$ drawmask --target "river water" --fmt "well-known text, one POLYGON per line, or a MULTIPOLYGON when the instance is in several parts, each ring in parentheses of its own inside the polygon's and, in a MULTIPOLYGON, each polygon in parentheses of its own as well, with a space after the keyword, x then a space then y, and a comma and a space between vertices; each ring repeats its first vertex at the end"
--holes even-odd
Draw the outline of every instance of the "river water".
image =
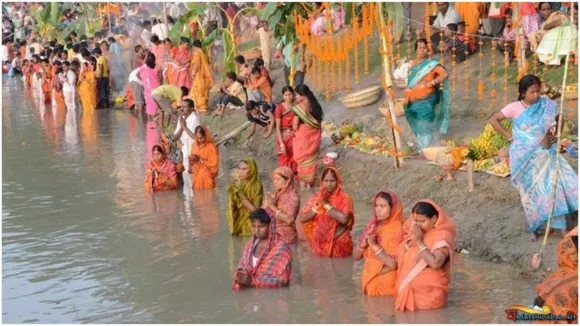
MULTIPOLYGON (((157 131, 148 128, 141 119, 126 111, 62 112, 38 104, 23 90, 20 82, 4 79, 2 91, 3 187, 2 205, 3 323, 346 323, 507 323, 504 310, 512 304, 530 304, 534 298, 532 281, 518 278, 518 271, 510 266, 484 262, 457 254, 448 308, 436 311, 407 313, 394 312, 391 298, 369 298, 361 295, 360 280, 361 263, 349 259, 313 259, 305 247, 294 247, 292 284, 287 290, 246 290, 236 294, 231 291, 231 273, 236 266, 247 238, 233 238, 229 235, 225 216, 227 172, 242 154, 222 147, 222 165, 218 191, 196 192, 193 199, 188 199, 180 192, 168 192, 147 196, 142 187, 147 148, 155 139, 157 131)), ((357 202, 356 237, 370 217, 370 206, 357 202)), ((274 167, 263 159, 259 162, 261 175, 266 189, 271 185, 268 173, 274 167)))

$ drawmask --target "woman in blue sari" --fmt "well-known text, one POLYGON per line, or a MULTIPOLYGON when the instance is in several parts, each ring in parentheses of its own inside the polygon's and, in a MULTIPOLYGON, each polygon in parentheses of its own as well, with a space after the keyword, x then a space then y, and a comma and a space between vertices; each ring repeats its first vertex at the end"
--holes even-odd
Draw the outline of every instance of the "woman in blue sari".
POLYGON ((438 61, 429 59, 427 49, 427 41, 424 39, 418 39, 415 44, 416 58, 413 62, 409 73, 405 95, 406 104, 405 116, 413 132, 416 136, 419 150, 429 146, 433 141, 433 129, 439 127, 440 134, 446 134, 448 130, 450 114, 450 96, 447 71, 440 65, 438 61), (436 115, 436 109, 439 105, 439 111, 436 115), (442 82, 444 88, 439 87, 442 82))
POLYGON ((557 105, 555 101, 539 96, 541 85, 539 78, 533 75, 526 75, 519 82, 519 97, 517 102, 511 103, 491 117, 490 122, 496 131, 510 141, 509 154, 512 184, 520 193, 522 204, 530 230, 533 234, 532 240, 535 241, 548 220, 553 196, 553 178, 558 164, 559 170, 554 216, 551 225, 554 229, 561 229, 564 236, 567 228, 566 215, 578 213, 578 176, 565 159, 557 154, 555 123, 557 118, 557 105), (513 133, 502 127, 500 121, 511 118, 513 133))

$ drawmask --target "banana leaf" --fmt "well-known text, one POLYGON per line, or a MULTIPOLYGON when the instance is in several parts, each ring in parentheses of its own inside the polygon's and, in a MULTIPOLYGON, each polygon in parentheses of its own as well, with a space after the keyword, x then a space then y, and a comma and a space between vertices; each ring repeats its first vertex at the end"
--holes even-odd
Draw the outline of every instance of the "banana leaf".
POLYGON ((201 38, 202 42, 202 49, 204 49, 214 43, 217 36, 218 29, 217 31, 217 29, 213 31, 208 35, 204 38, 201 38))
POLYGON ((268 22, 270 18, 274 13, 277 7, 277 3, 275 2, 270 2, 263 8, 262 12, 261 17, 263 20, 268 20, 268 22))
POLYGON ((234 59, 235 57, 235 45, 233 36, 230 31, 226 29, 220 28, 219 31, 222 37, 223 47, 223 61, 222 59, 223 66, 222 70, 220 74, 222 80, 227 72, 236 72, 236 67, 234 59))
MULTIPOLYGON (((183 15, 175 22, 173 27, 169 32, 169 37, 174 44, 179 44, 181 36, 184 36, 184 27, 187 27, 190 22, 192 18, 198 19, 203 13, 205 9, 205 5, 193 4, 189 5, 194 7, 189 11, 183 15)), ((200 31, 202 28, 200 25, 200 31)))
POLYGON ((393 36, 395 40, 400 39, 402 34, 404 31, 405 22, 404 9, 402 3, 379 3, 379 5, 385 6, 384 8, 392 22, 392 26, 393 36))

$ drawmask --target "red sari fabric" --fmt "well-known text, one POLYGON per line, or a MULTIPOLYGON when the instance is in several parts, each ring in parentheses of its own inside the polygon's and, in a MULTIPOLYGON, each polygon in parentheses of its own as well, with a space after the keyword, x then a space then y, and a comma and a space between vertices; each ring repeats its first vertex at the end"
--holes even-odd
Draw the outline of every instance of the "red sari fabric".
POLYGON ((304 232, 310 244, 313 254, 317 256, 334 258, 339 257, 346 257, 351 255, 353 247, 351 233, 354 223, 354 210, 353 203, 349 195, 342 190, 342 179, 338 170, 333 167, 329 167, 324 170, 333 170, 337 177, 337 185, 335 189, 332 193, 328 194, 325 189, 321 177, 320 184, 320 190, 310 198, 308 202, 301 212, 306 213, 310 211, 314 208, 319 212, 312 220, 306 222, 302 222, 304 232), (336 209, 348 215, 350 218, 344 232, 335 238, 335 231, 340 226, 339 222, 335 220, 321 207, 323 198, 328 198, 329 203, 336 209))
MULTIPOLYGON (((298 238, 295 221, 298 215, 300 206, 300 199, 297 191, 294 185, 294 173, 289 167, 279 167, 274 172, 274 174, 278 174, 290 180, 288 187, 284 190, 277 192, 275 196, 275 206, 287 215, 293 218, 294 222, 290 224, 287 224, 282 221, 277 221, 276 232, 281 240, 289 244, 293 244, 297 242, 298 238)), ((275 219, 275 213, 268 209, 267 208, 268 214, 275 219)))
MULTIPOLYGON (((252 260, 253 252, 259 240, 254 235, 245 247, 240 261, 238 265, 238 269, 244 269, 252 278, 252 283, 251 287, 260 288, 275 288, 288 286, 290 284, 292 256, 291 247, 279 238, 276 232, 276 220, 271 218, 269 226, 269 233, 266 246, 259 254, 257 262, 253 267, 252 260)), ((238 291, 245 287, 238 283, 235 276, 237 271, 234 271, 234 277, 233 290, 238 291)))
POLYGON ((289 167, 295 175, 297 172, 297 164, 294 160, 293 142, 294 140, 295 134, 292 128, 292 123, 295 116, 291 108, 285 110, 282 102, 276 107, 275 114, 275 119, 281 119, 281 125, 280 127, 282 136, 282 140, 284 144, 286 151, 285 155, 282 153, 281 146, 278 139, 276 141, 276 149, 278 156, 278 165, 281 166, 289 167))
MULTIPOLYGON (((372 218, 365 227, 359 239, 360 244, 368 235, 375 235, 377 243, 384 251, 387 255, 395 256, 398 247, 403 239, 403 223, 404 221, 402 204, 398 196, 393 192, 388 190, 384 190, 375 195, 372 205, 373 211, 377 200, 382 193, 389 194, 392 200, 392 205, 389 219, 385 223, 379 224, 375 212, 372 218)), ((363 253, 365 260, 361 276, 362 289, 364 294, 371 296, 389 296, 395 294, 395 287, 397 274, 396 270, 381 274, 384 264, 368 246, 363 253)))
POLYGON ((192 53, 187 45, 181 45, 176 51, 173 62, 168 63, 168 69, 172 70, 173 81, 172 84, 179 87, 186 87, 190 88, 192 84, 192 79, 190 71, 190 64, 192 57, 192 53))
POLYGON ((423 241, 428 248, 432 252, 438 249, 447 248, 449 252, 449 257, 447 263, 439 269, 430 268, 420 256, 419 249, 415 244, 407 248, 407 243, 410 238, 410 230, 415 220, 411 217, 405 222, 403 227, 404 239, 397 249, 397 260, 398 264, 396 288, 397 289, 395 307, 397 311, 438 309, 446 306, 451 276, 452 256, 455 246, 455 222, 436 204, 430 200, 421 200, 434 206, 438 213, 438 218, 434 228, 425 233, 423 241))
POLYGON ((302 122, 295 133, 295 137, 293 141, 293 147, 294 159, 298 165, 297 170, 298 177, 300 181, 305 182, 309 184, 313 184, 315 180, 321 140, 321 132, 320 125, 312 116, 310 110, 306 111, 298 105, 293 107, 294 113, 300 116, 302 122))
POLYGON ((149 191, 158 191, 173 190, 177 189, 178 185, 177 180, 177 174, 175 165, 170 159, 165 159, 161 162, 157 162, 152 159, 149 161, 145 179, 144 184, 145 188, 149 191), (173 184, 171 187, 165 183, 169 180, 173 180, 173 184), (155 170, 158 172, 151 172, 155 170))

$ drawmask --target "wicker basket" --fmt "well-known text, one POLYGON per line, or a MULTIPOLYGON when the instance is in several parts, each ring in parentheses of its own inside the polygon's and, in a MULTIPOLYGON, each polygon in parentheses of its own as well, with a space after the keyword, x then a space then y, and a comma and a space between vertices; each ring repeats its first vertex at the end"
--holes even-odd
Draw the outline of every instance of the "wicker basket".
POLYGON ((376 103, 379 99, 381 94, 382 86, 373 86, 356 92, 352 93, 340 98, 340 100, 347 108, 351 109, 363 107, 376 103))
POLYGON ((239 54, 243 56, 247 61, 250 60, 254 60, 261 57, 262 53, 261 54, 261 49, 257 48, 253 48, 255 49, 251 49, 244 51, 240 51, 239 54))

